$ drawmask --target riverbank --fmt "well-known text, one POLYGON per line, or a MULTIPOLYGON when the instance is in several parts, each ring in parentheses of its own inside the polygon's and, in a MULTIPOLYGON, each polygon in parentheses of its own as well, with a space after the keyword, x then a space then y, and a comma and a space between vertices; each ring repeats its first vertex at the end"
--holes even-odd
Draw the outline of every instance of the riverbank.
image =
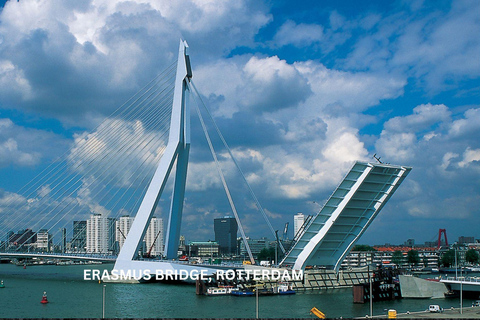
MULTIPOLYGON (((413 312, 403 313, 397 313, 397 319, 417 319, 421 318, 430 319, 467 319, 480 318, 480 307, 464 307, 461 314, 460 308, 451 308, 438 313, 426 311, 413 312)), ((388 315, 384 314, 385 315, 376 315, 371 318, 378 319, 386 319, 388 315)), ((356 319, 368 319, 371 317, 362 317, 356 319)))

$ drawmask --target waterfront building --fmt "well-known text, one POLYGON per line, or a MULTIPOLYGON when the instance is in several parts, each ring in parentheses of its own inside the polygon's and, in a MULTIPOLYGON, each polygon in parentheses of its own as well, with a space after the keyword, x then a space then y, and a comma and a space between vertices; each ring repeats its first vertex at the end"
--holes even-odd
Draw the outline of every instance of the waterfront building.
POLYGON ((52 238, 47 229, 42 229, 36 233, 36 247, 38 251, 47 252, 51 251, 50 250, 51 245, 52 241, 52 238))
POLYGON ((11 232, 9 235, 9 246, 18 246, 29 247, 35 244, 36 242, 36 233, 34 232, 30 229, 25 229, 13 234, 11 232))
POLYGON ((152 217, 152 218, 146 232, 144 239, 146 247, 147 252, 152 256, 162 256, 164 251, 164 231, 163 220, 162 218, 152 217))
POLYGON ((415 240, 413 239, 409 239, 407 240, 406 240, 404 244, 406 247, 410 247, 411 248, 415 246, 415 240))
POLYGON ((186 247, 185 236, 183 235, 181 235, 179 239, 179 246, 178 250, 183 253, 184 255, 186 251, 186 247))
POLYGON ((108 217, 107 220, 107 229, 108 227, 107 236, 107 241, 108 251, 114 253, 112 252, 117 252, 119 251, 117 247, 116 246, 115 232, 116 228, 116 219, 114 218, 108 217))
POLYGON ((402 252, 402 257, 398 267, 410 267, 407 258, 408 251, 413 250, 418 251, 420 260, 416 267, 420 267, 437 268, 439 263, 439 253, 433 248, 416 247, 412 249, 408 247, 378 247, 374 247, 376 251, 352 251, 343 259, 341 266, 344 268, 349 268, 362 267, 373 264, 374 265, 380 265, 387 266, 393 264, 392 259, 394 252, 398 251, 402 252))
POLYGON ((458 244, 467 244, 474 243, 475 241, 474 237, 470 236, 460 236, 458 240, 458 244))
POLYGON ((305 221, 305 217, 303 213, 298 213, 294 215, 294 237, 296 236, 303 225, 305 221))
POLYGON ((219 245, 217 242, 213 241, 193 241, 189 243, 188 248, 189 246, 188 251, 191 256, 206 257, 217 257, 219 254, 219 245))
POLYGON ((119 251, 122 247, 124 243, 132 224, 133 224, 134 218, 129 216, 130 215, 125 215, 121 217, 116 221, 115 234, 115 239, 118 244, 119 251))
POLYGON ((61 238, 60 249, 62 253, 65 253, 67 249, 67 232, 66 228, 61 228, 61 238))
POLYGON ((86 227, 86 251, 89 253, 107 253, 109 250, 109 243, 108 239, 109 229, 109 222, 107 218, 100 214, 92 214, 87 222, 86 227))
POLYGON ((71 242, 71 246, 72 246, 71 250, 75 252, 84 252, 86 249, 86 245, 87 225, 87 221, 73 221, 73 234, 71 242))
MULTIPOLYGON (((247 241, 253 256, 257 256, 262 250, 268 248, 269 246, 270 241, 266 238, 264 237, 260 239, 251 239, 247 237, 247 241)), ((247 256, 247 250, 243 241, 244 240, 240 240, 240 255, 245 256, 247 256)))
POLYGON ((230 216, 224 216, 226 217, 214 219, 214 223, 215 241, 220 245, 220 254, 230 254, 235 253, 237 248, 236 243, 238 227, 237 223, 235 218, 230 216))

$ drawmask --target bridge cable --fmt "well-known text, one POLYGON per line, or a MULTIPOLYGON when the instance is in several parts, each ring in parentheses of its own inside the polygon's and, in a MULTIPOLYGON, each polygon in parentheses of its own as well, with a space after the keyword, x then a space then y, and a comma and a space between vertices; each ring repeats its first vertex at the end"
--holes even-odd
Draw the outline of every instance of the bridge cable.
MULTIPOLYGON (((229 154, 235 164, 248 188, 251 195, 255 202, 257 207, 262 214, 270 230, 275 238, 276 240, 276 234, 273 227, 270 222, 263 208, 257 198, 246 178, 237 161, 223 136, 216 123, 213 117, 200 95, 192 80, 191 80, 192 87, 193 87, 203 106, 213 123, 218 135, 223 143, 229 154)), ((281 250, 285 254, 285 249, 281 241, 278 241, 281 250)))
POLYGON ((215 164, 219 174, 230 205, 233 212, 242 237, 244 243, 248 253, 251 263, 255 265, 255 261, 249 245, 242 225, 232 198, 227 184, 223 173, 220 167, 218 159, 212 143, 204 122, 203 118, 200 112, 197 100, 193 94, 193 97, 196 103, 196 110, 201 123, 201 125, 208 143, 211 152, 215 162, 215 164))

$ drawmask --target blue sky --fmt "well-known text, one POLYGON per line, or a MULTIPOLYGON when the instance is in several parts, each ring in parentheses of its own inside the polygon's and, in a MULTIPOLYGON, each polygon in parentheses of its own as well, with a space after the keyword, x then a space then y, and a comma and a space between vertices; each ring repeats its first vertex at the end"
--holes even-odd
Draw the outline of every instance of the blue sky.
MULTIPOLYGON (((480 1, 200 1, 106 1, 59 2, 22 0, 7 2, 0 15, 0 213, 21 187, 56 158, 75 146, 74 136, 91 130, 121 104, 174 60, 180 37, 189 43, 195 83, 209 106, 275 228, 281 230, 285 222, 292 224, 295 212, 313 214, 331 193, 355 160, 371 160, 375 153, 390 163, 412 166, 414 170, 359 242, 371 244, 400 243, 412 237, 419 242, 435 240, 439 228, 446 228, 451 240, 463 235, 480 238, 480 138, 480 1)), ((213 219, 229 213, 214 165, 203 161, 203 151, 192 151, 183 232, 195 240, 213 238, 213 219)), ((252 212, 245 214, 246 228, 252 236, 268 233, 254 223, 261 219, 252 212)))

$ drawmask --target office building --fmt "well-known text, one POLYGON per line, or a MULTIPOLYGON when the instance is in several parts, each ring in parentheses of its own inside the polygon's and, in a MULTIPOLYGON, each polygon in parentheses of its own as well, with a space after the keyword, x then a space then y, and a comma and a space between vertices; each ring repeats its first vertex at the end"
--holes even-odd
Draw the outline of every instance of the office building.
POLYGON ((24 229, 14 234, 10 233, 9 234, 9 244, 15 246, 24 246, 26 247, 32 245, 33 247, 36 242, 36 233, 35 233, 30 229, 24 229))
POLYGON ((460 236, 458 240, 458 244, 465 244, 474 243, 475 241, 474 237, 470 236, 460 236))
POLYGON ((73 221, 73 234, 71 242, 71 250, 75 252, 84 252, 86 249, 86 245, 87 225, 87 221, 73 221))
POLYGON ((303 225, 305 220, 305 215, 304 217, 303 213, 298 213, 294 215, 294 237, 296 236, 303 225))
POLYGON ((60 249, 62 253, 65 253, 67 249, 67 229, 65 228, 61 228, 61 236, 60 249))
POLYGON ((237 236, 238 226, 235 218, 228 216, 224 216, 226 217, 214 219, 214 223, 215 241, 219 244, 220 254, 231 254, 236 252, 237 244, 237 236))
POLYGON ((109 249, 109 241, 108 237, 109 233, 109 220, 101 214, 92 214, 87 222, 86 227, 86 251, 89 253, 108 253, 109 249))
POLYGON ((144 239, 146 247, 147 252, 151 256, 163 256, 164 241, 163 219, 154 217, 152 218, 146 232, 144 239))
MULTIPOLYGON (((258 239, 251 239, 247 237, 247 239, 248 245, 251 251, 253 256, 257 256, 263 249, 265 249, 269 248, 269 245, 270 241, 266 238, 265 237, 258 239)), ((246 257, 248 254, 244 241, 240 237, 240 253, 241 255, 246 257)))
POLYGON ((47 229, 41 229, 41 230, 37 232, 36 241, 36 246, 38 251, 46 252, 50 251, 50 246, 52 242, 52 238, 47 229))
POLYGON ((189 255, 193 256, 204 257, 217 257, 219 254, 219 244, 215 241, 193 241, 189 243, 188 249, 189 255))
POLYGON ((130 215, 125 215, 121 217, 116 221, 115 235, 115 239, 118 244, 119 251, 122 247, 124 243, 132 224, 133 224, 134 218, 129 216, 130 215))

